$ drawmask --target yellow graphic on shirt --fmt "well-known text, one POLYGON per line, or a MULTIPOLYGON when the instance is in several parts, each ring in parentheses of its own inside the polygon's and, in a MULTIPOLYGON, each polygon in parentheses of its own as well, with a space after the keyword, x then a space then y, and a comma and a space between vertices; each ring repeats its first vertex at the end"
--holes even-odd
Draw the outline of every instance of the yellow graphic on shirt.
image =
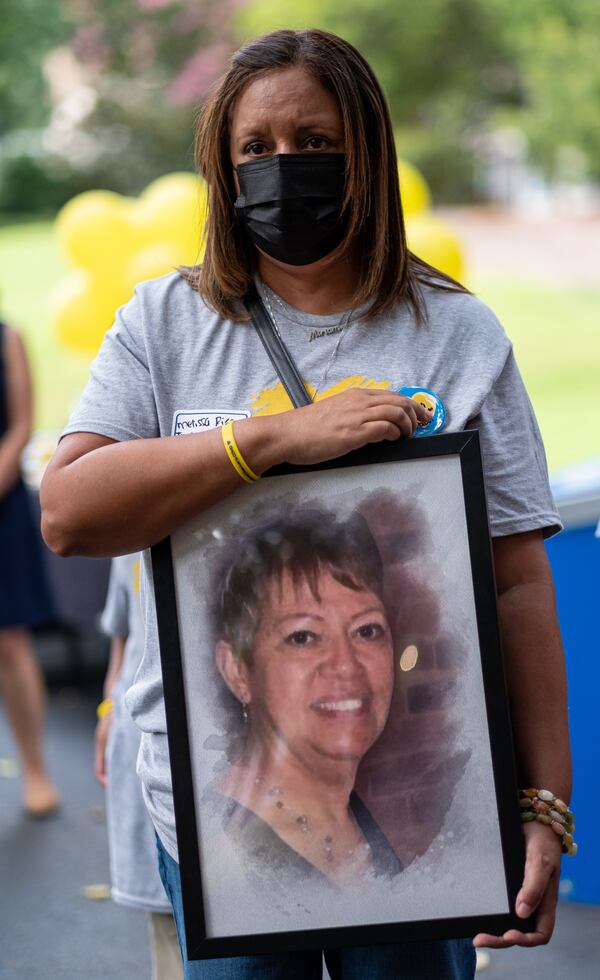
MULTIPOLYGON (((251 405, 252 410, 255 415, 265 415, 281 413, 292 409, 292 405, 283 385, 280 381, 275 387, 263 389, 258 395, 251 405)), ((307 382, 306 387, 309 396, 317 402, 326 398, 342 393, 350 388, 388 389, 392 386, 390 381, 377 381, 362 375, 355 375, 345 379, 315 396, 315 388, 307 382)))
POLYGON ((140 584, 141 564, 140 559, 137 559, 132 567, 133 581, 133 585, 135 593, 138 594, 140 593, 140 584))

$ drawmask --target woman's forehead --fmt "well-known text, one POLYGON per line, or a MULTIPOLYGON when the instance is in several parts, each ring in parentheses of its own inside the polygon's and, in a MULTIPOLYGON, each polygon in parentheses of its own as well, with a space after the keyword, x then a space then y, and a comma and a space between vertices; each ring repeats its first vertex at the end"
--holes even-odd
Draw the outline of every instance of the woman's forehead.
POLYGON ((381 604, 381 600, 369 587, 366 583, 359 582, 353 583, 358 587, 352 587, 341 582, 335 570, 325 567, 319 567, 313 575, 304 572, 294 575, 289 569, 284 569, 281 574, 272 576, 266 590, 267 599, 263 612, 269 607, 272 609, 297 605, 299 602, 309 606, 321 606, 341 598, 346 602, 361 602, 367 597, 374 599, 376 603, 381 604))
POLYGON ((252 135, 256 129, 267 130, 278 124, 284 123, 295 128, 311 128, 316 125, 341 124, 341 113, 335 96, 330 92, 304 68, 297 66, 269 72, 250 82, 242 92, 234 104, 231 115, 231 127, 236 136, 252 135))

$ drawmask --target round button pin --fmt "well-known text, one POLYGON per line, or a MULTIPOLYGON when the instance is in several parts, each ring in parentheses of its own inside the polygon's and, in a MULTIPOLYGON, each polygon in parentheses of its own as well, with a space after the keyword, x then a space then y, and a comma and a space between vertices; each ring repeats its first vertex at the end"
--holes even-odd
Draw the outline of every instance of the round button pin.
POLYGON ((403 386, 405 387, 398 389, 398 393, 410 398, 425 408, 430 415, 430 420, 426 423, 419 422, 418 426, 413 435, 414 438, 432 435, 440 431, 444 426, 446 419, 445 409, 443 403, 437 394, 428 388, 403 386))

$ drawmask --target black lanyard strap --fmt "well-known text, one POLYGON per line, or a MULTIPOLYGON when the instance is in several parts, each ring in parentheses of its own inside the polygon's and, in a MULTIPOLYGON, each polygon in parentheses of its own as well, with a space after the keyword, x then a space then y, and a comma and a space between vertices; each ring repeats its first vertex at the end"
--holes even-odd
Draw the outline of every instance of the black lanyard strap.
POLYGON ((245 296, 244 303, 249 313, 256 330, 273 366, 283 385, 294 407, 298 408, 312 403, 297 367, 293 359, 278 332, 253 283, 245 296))

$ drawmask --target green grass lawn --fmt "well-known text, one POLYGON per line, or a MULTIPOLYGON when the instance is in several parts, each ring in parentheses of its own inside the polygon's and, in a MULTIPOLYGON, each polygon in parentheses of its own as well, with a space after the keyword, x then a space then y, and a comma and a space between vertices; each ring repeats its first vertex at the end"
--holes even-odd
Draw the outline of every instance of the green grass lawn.
MULTIPOLYGON (((543 284, 495 279, 471 283, 473 289, 494 309, 514 343, 518 360, 540 423, 551 471, 599 453, 600 335, 599 327, 600 289, 553 287, 543 284)), ((20 328, 25 336, 31 360, 36 392, 36 428, 61 428, 85 381, 90 360, 60 347, 51 334, 47 311, 48 296, 66 271, 54 240, 50 222, 13 224, 0 229, 0 309, 4 318, 20 328)))
POLYGON ((551 472, 582 459, 600 455, 600 289, 575 286, 565 287, 551 287, 545 284, 495 280, 486 280, 471 284, 479 296, 493 308, 513 342, 516 356, 540 425, 551 472))

